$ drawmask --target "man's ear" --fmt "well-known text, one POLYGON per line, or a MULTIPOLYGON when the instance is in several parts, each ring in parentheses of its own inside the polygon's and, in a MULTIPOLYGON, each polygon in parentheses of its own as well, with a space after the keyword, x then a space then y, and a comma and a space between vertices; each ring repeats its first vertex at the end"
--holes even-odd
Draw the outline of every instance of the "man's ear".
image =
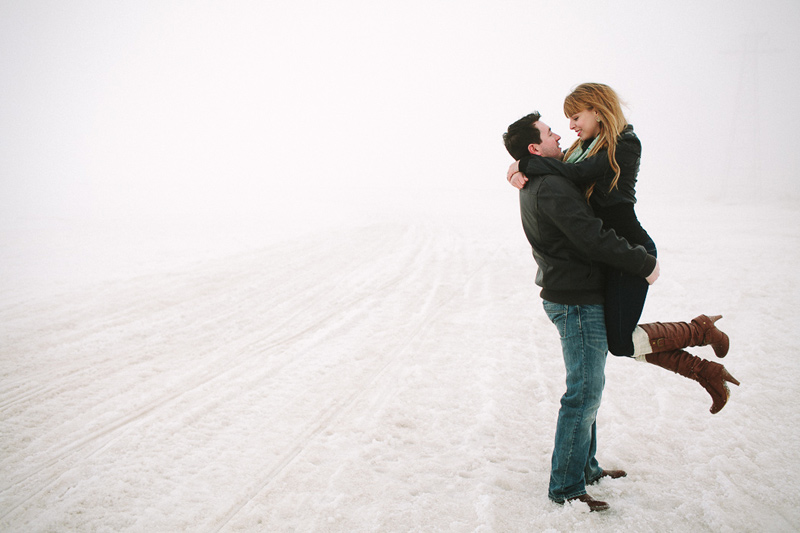
POLYGON ((530 154, 535 155, 540 155, 539 145, 532 143, 528 145, 528 150, 530 154))

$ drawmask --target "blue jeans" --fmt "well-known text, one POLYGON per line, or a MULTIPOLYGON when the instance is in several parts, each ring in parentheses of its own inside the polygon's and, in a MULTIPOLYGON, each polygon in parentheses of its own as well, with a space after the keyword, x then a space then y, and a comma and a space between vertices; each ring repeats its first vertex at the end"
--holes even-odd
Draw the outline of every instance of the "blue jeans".
POLYGON ((561 407, 559 411, 552 460, 548 498, 559 503, 586 493, 585 485, 601 477, 602 471, 595 457, 597 444, 596 425, 596 415, 600 405, 605 381, 604 370, 608 350, 603 305, 566 305, 543 301, 545 311, 559 331, 566 370, 566 391, 561 399, 561 407))
MULTIPOLYGON (((634 356, 634 349, 632 334, 640 319, 643 309, 649 286, 644 278, 616 270, 610 269, 607 274, 605 297, 605 309, 606 325, 609 351, 616 356, 634 356)), ((643 245, 650 255, 657 256, 657 250, 652 240, 648 239, 643 245)))

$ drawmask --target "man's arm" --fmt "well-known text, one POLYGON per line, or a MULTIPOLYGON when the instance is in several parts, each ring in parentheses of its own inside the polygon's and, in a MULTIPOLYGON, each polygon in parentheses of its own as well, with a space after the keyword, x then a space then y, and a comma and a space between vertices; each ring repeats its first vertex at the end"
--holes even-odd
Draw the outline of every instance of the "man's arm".
POLYGON ((612 230, 603 230, 601 220, 595 216, 577 186, 558 176, 546 176, 539 190, 538 210, 545 216, 571 241, 576 248, 584 253, 589 259, 607 264, 618 269, 654 281, 659 276, 657 258, 648 254, 642 246, 632 246, 612 230))

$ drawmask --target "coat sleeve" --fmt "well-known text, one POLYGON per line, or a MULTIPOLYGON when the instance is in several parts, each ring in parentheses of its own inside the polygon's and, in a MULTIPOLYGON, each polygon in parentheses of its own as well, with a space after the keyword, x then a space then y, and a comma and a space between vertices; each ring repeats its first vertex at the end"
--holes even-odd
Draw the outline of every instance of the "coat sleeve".
POLYGON ((612 230, 604 230, 600 219, 595 217, 579 190, 575 185, 557 176, 546 176, 540 188, 538 207, 542 215, 548 218, 552 224, 558 228, 574 246, 590 260, 604 263, 620 270, 644 277, 652 273, 656 265, 656 258, 648 254, 642 246, 632 246, 612 230))
MULTIPOLYGON (((519 170, 528 176, 550 174, 555 174, 565 177, 575 184, 584 186, 592 183, 599 182, 606 184, 608 189, 616 173, 611 167, 607 150, 603 149, 594 155, 576 163, 567 163, 557 159, 535 155, 531 155, 521 159, 519 165, 519 170)), ((632 132, 620 136, 615 153, 615 160, 622 170, 637 165, 641 154, 641 144, 638 138, 632 132)))
POLYGON ((520 171, 527 175, 556 174, 565 177, 575 184, 586 185, 602 180, 611 180, 615 174, 608 159, 607 152, 604 150, 578 163, 566 163, 553 158, 532 155, 520 160, 519 167, 520 171))

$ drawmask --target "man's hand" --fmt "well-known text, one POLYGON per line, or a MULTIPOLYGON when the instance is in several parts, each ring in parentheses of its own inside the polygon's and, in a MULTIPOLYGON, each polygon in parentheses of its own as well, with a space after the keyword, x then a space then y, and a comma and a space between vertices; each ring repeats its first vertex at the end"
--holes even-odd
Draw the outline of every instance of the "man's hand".
POLYGON ((646 277, 646 281, 651 285, 654 284, 660 275, 660 265, 657 259, 656 260, 656 265, 653 271, 650 275, 646 277))
POLYGON ((519 161, 515 161, 509 168, 507 174, 507 179, 511 185, 518 189, 522 189, 528 180, 528 179, 524 174, 519 171, 519 161))

